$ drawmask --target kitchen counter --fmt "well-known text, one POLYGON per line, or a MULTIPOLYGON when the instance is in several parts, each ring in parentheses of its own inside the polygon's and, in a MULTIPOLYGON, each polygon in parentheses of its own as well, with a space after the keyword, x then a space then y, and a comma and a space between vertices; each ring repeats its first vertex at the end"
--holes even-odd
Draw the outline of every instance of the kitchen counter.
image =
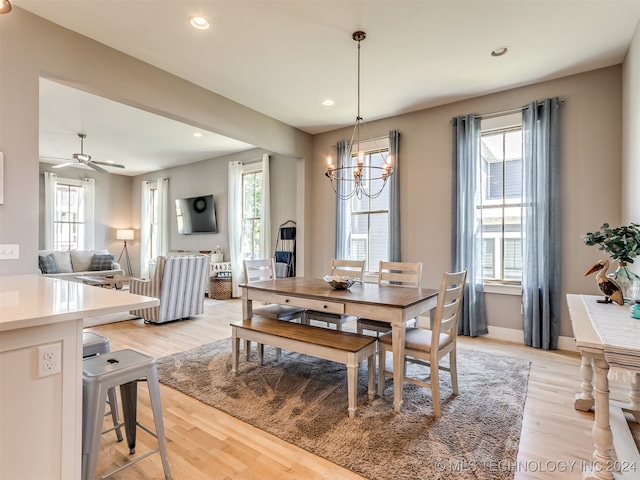
POLYGON ((121 312, 158 305, 158 299, 35 275, 17 275, 13 276, 0 276, 0 425, 0 478, 27 478, 80 479, 82 426, 82 328, 85 317, 121 312), (53 358, 41 359, 43 350, 55 352, 53 358))

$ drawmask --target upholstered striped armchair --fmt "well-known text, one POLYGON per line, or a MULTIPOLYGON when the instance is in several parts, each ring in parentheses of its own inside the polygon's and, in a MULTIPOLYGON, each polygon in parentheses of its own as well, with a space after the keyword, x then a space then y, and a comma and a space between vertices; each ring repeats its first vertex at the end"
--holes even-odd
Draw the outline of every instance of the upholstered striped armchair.
POLYGON ((154 323, 161 323, 186 318, 204 313, 204 292, 208 280, 209 264, 210 256, 198 255, 190 255, 192 256, 158 257, 154 278, 150 280, 131 279, 129 285, 130 293, 158 298, 161 303, 156 307, 131 311, 132 314, 154 323))

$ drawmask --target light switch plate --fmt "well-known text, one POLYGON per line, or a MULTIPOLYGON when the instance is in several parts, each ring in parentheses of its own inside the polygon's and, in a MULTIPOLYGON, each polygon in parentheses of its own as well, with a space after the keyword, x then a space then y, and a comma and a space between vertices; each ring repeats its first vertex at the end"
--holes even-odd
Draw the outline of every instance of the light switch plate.
POLYGON ((19 259, 19 244, 4 244, 0 246, 0 260, 19 259))

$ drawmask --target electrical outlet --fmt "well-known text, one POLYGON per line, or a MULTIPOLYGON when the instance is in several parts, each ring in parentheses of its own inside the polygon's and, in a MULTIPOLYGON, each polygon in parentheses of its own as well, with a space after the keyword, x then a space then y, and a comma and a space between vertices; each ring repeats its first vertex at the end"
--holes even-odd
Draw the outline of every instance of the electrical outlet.
POLYGON ((61 369, 61 343, 55 343, 53 344, 45 345, 37 347, 37 354, 38 362, 37 360, 38 378, 39 378, 60 373, 61 369))

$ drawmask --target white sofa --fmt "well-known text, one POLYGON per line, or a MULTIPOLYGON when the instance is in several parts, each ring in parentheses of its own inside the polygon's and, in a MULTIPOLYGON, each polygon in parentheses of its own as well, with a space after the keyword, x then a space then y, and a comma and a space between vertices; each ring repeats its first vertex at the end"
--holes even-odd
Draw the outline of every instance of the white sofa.
POLYGON ((42 274, 44 276, 74 281, 80 281, 76 277, 82 275, 123 275, 126 273, 115 260, 115 256, 109 254, 108 250, 76 251, 61 251, 39 250, 39 260, 38 264, 42 274), (50 271, 56 273, 49 273, 48 267, 53 266, 55 267, 50 271), (111 266, 111 268, 103 268, 107 266, 111 266))

